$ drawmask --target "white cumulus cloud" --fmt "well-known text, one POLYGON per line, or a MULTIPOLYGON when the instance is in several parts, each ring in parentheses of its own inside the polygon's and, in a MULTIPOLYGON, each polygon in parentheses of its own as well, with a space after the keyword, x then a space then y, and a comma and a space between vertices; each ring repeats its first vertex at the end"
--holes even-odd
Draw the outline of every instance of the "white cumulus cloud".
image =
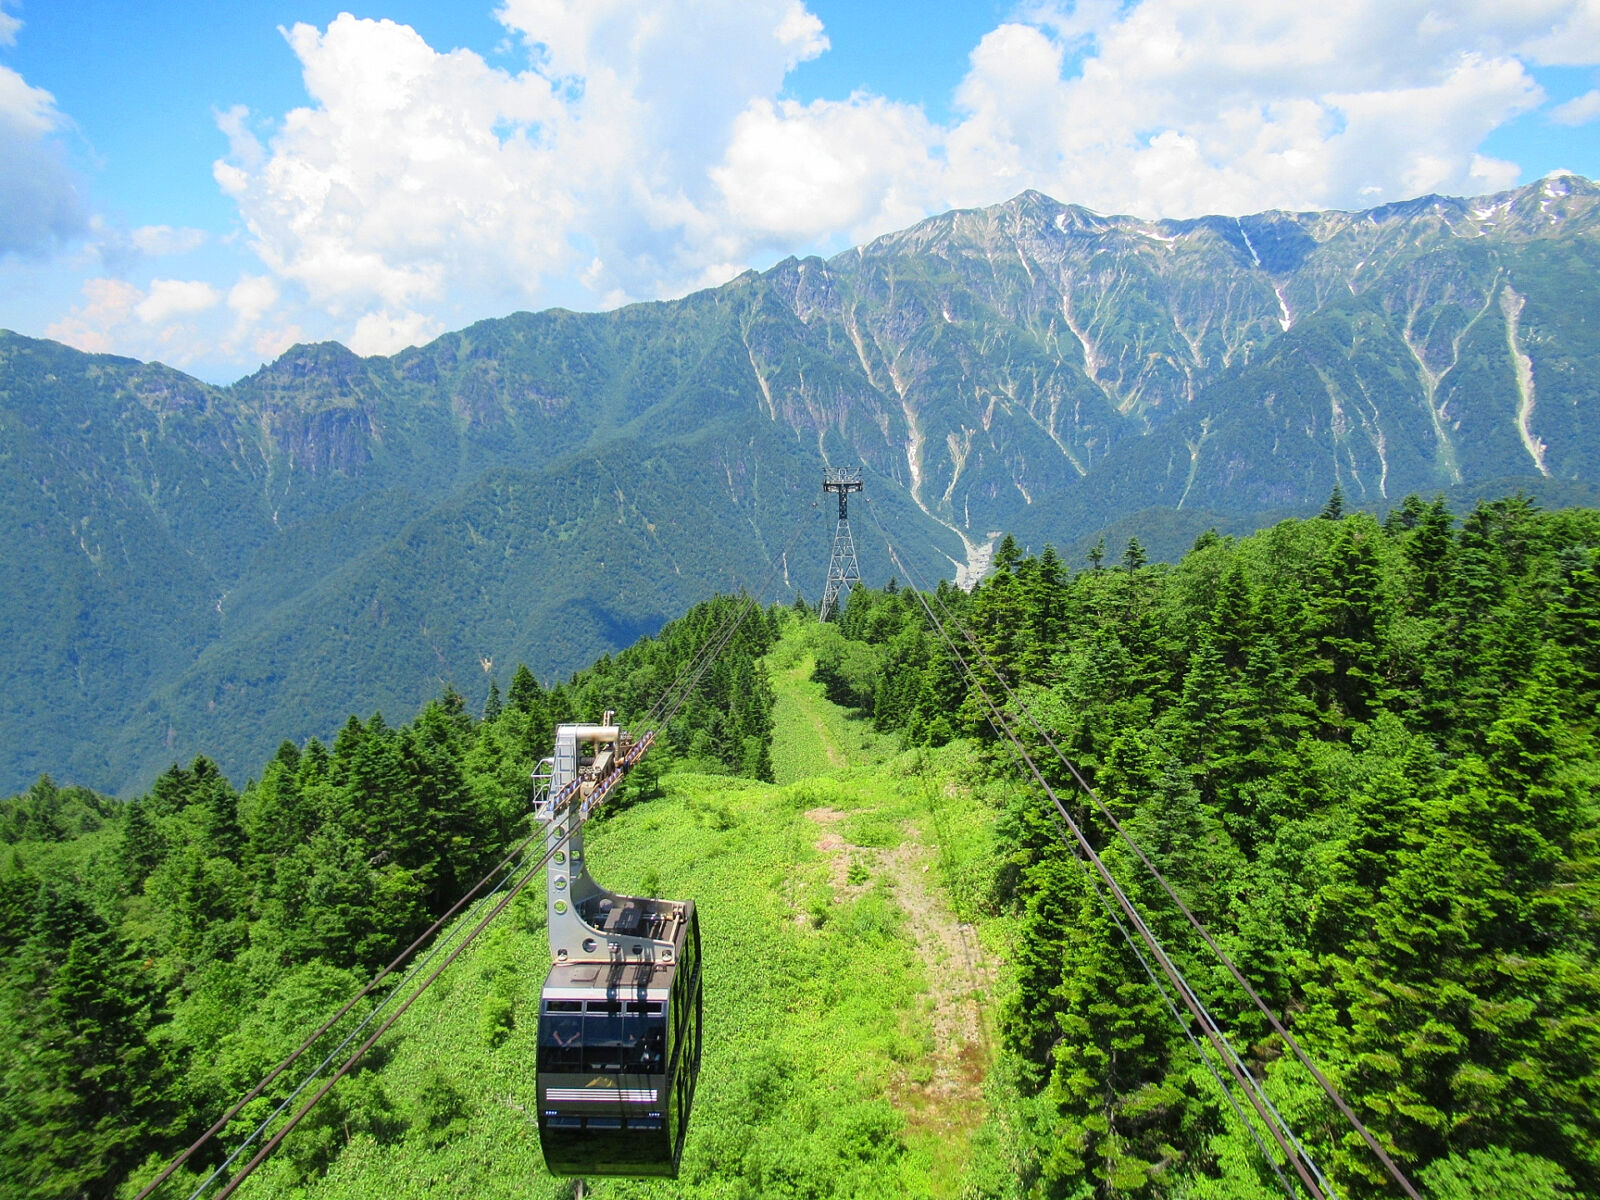
POLYGON ((244 323, 251 324, 257 322, 279 302, 280 290, 275 282, 268 276, 247 274, 240 277, 228 293, 227 304, 244 323))
POLYGON ((204 312, 220 303, 222 299, 220 292, 209 283, 198 280, 154 279, 151 283, 149 292, 134 308, 135 315, 147 325, 161 325, 177 317, 184 317, 204 312))
MULTIPOLYGON (((702 282, 711 265, 741 261, 764 232, 728 227, 726 202, 710 170, 754 119, 747 112, 777 95, 790 68, 828 47, 819 20, 795 0, 509 0, 498 16, 527 52, 525 69, 506 71, 465 50, 438 52, 408 26, 341 15, 324 30, 298 24, 285 34, 301 64, 310 104, 287 114, 270 133, 257 137, 248 114, 236 107, 218 116, 231 150, 213 169, 219 185, 237 202, 256 253, 275 276, 303 288, 311 304, 346 322, 343 333, 376 347, 437 331, 439 319, 462 320, 543 302, 586 304, 670 294, 702 282)), ((920 203, 893 209, 910 220, 922 214, 920 203)))
POLYGON ((1592 89, 1585 93, 1553 108, 1549 114, 1551 120, 1558 124, 1570 126, 1584 125, 1600 117, 1600 89, 1592 89))
POLYGON ((709 170, 733 229, 742 230, 747 239, 806 243, 835 234, 863 238, 915 221, 925 214, 927 197, 935 190, 939 169, 932 152, 936 131, 919 108, 866 95, 841 102, 754 101, 735 121, 723 161, 709 170))
MULTIPOLYGON (((23 77, 12 69, 0 66, 0 256, 9 253, 36 255, 47 253, 87 231, 88 210, 57 135, 68 127, 67 119, 57 110, 53 96, 46 90, 29 85, 23 77)), ((1 12, 0 40, 13 40, 18 22, 1 12)))
POLYGON ((1212 211, 1235 214, 1272 207, 1358 206, 1435 189, 1469 191, 1514 180, 1516 168, 1485 164, 1476 149, 1489 131, 1538 103, 1541 95, 1526 67, 1509 51, 1576 5, 1533 0, 1526 6, 1468 4, 1442 20, 1434 6, 1409 2, 1292 6, 1237 0, 1149 0, 1127 9, 1036 10, 1032 22, 1003 25, 980 42, 956 98, 964 112, 947 139, 951 194, 964 203, 984 202, 983 189, 998 182, 1031 187, 1103 210, 1179 216, 1212 211))
POLYGON ((392 354, 408 346, 421 344, 444 332, 444 326, 434 318, 408 310, 397 314, 384 310, 364 314, 356 324, 348 342, 350 349, 363 356, 392 354))

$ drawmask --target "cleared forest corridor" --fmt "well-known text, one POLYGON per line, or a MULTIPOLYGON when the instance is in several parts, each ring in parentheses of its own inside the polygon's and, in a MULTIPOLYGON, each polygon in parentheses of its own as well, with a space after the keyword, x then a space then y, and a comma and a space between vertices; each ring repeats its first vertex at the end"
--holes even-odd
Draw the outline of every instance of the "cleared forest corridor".
POLYGON ((891 1097, 916 1137, 926 1138, 939 1158, 935 1178, 953 1184, 969 1156, 969 1137, 984 1115, 982 1084, 991 1060, 995 963, 981 943, 975 926, 958 918, 940 881, 937 808, 953 800, 958 790, 943 778, 930 778, 931 766, 917 754, 902 754, 865 721, 826 699, 822 685, 811 678, 816 658, 805 649, 806 626, 794 627, 768 658, 768 671, 776 696, 772 758, 778 783, 825 782, 836 800, 804 810, 837 903, 853 903, 877 887, 886 888, 922 968, 927 993, 918 998, 916 1012, 925 1054, 896 1077, 891 1097), (894 805, 881 804, 884 768, 899 781, 894 805))

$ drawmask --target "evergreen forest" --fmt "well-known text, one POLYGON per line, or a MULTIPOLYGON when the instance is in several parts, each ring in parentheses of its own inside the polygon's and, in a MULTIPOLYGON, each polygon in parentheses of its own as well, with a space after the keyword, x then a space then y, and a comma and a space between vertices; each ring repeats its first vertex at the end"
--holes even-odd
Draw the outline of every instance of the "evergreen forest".
MULTIPOLYGON (((1425 1196, 1562 1198, 1600 1193, 1600 510, 1545 510, 1519 495, 1460 512, 1413 496, 1381 519, 1345 509, 1337 491, 1319 518, 1287 521, 1240 539, 1207 533, 1175 564, 1149 563, 1137 539, 1073 563, 1002 540, 988 578, 972 589, 856 588, 837 620, 818 625, 805 603, 753 611, 598 824, 591 847, 645 892, 696 896, 707 928, 708 1058, 679 1183, 593 1181, 588 1196, 1267 1198, 1284 1192, 1130 946, 963 670, 970 667, 1326 1175, 1346 1198, 1400 1193, 1095 807, 1038 730, 1062 750, 1425 1196), (936 908, 961 937, 968 976, 926 951, 936 908), (977 1011, 967 1058, 947 1054, 952 1005, 977 1011)), ((475 714, 450 690, 402 725, 352 717, 330 745, 287 743, 239 790, 205 757, 174 767, 126 804, 47 778, 1 804, 0 1192, 41 1197, 128 1197, 457 897, 526 830, 532 773, 560 719, 640 721, 745 597, 721 597, 549 689, 524 667, 475 714)), ((242 1196, 575 1195, 573 1184, 541 1174, 517 1083, 542 973, 542 909, 529 904, 449 984, 432 1016, 336 1088, 242 1196)), ((221 1153, 179 1173, 161 1195, 186 1196, 221 1153)), ((240 1132, 279 1097, 268 1093, 239 1117, 240 1132)))

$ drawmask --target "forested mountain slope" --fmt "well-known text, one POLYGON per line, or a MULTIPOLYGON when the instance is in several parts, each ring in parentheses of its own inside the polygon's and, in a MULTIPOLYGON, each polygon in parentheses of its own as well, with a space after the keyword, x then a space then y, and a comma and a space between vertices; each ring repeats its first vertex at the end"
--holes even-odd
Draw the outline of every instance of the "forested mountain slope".
MULTIPOLYGON (((616 702, 630 724, 720 627, 734 603, 719 600, 548 695, 525 675, 480 723, 449 694, 402 727, 351 720, 332 747, 287 745, 240 794, 203 758, 127 805, 39 788, 3 804, 0 827, 14 851, 0 861, 0 1003, 6 1070, 0 1073, 0 1188, 49 1200, 110 1195, 149 1177, 451 900, 524 822, 533 759, 548 749, 553 721, 616 702)), ((809 678, 815 623, 776 610, 756 613, 587 837, 594 871, 607 885, 696 900, 703 915, 707 1045, 683 1176, 678 1182, 590 1181, 588 1195, 957 1196, 964 1179, 984 1174, 981 1095, 993 1012, 971 894, 952 912, 941 880, 984 869, 996 810, 954 777, 983 775, 970 751, 912 752, 826 701, 809 678), (950 938, 969 961, 949 962, 950 938)), ((544 1172, 533 1115, 538 994, 548 961, 541 880, 499 919, 243 1189, 241 1196, 571 1196, 572 1184, 544 1172)), ((268 1110, 258 1102, 228 1129, 228 1147, 268 1110)), ((160 1197, 187 1195, 204 1175, 186 1168, 160 1197)), ((292 1088, 294 1074, 268 1092, 271 1104, 292 1088)), ((227 1146, 196 1163, 207 1173, 227 1146)))
MULTIPOLYGON (((720 596, 670 624, 655 638, 601 662, 547 694, 524 667, 480 721, 448 690, 403 726, 351 716, 331 744, 284 742, 241 791, 204 756, 164 772, 147 792, 124 804, 44 780, 0 808, 0 1194, 53 1198, 108 1197, 142 1162, 175 1154, 468 889, 529 828, 533 768, 550 751, 556 721, 593 718, 610 706, 632 720, 655 702, 744 600, 720 596)), ((662 747, 618 798, 618 807, 652 794, 664 759, 691 770, 767 775, 773 695, 755 663, 774 641, 778 615, 756 612, 729 641, 695 693, 661 731, 662 747)), ((428 1139, 455 1083, 415 1097, 419 1116, 359 1080, 313 1123, 287 1159, 297 1172, 318 1171, 333 1158, 340 1126, 386 1138, 416 1124, 428 1139)), ((494 1006, 483 1035, 497 1045, 514 1014, 494 1006)), ((325 1054, 374 1003, 369 999, 318 1048, 325 1054)), ((258 1102, 230 1130, 235 1140, 265 1114, 258 1102)), ((519 971, 495 991, 500 1000, 526 984, 519 971)), ((272 1104, 291 1090, 285 1079, 272 1104)))
MULTIPOLYGON (((1408 498, 1384 523, 1337 507, 1236 540, 1208 534, 1176 565, 1146 563, 1140 545, 1080 572, 1002 541, 993 575, 969 595, 942 583, 929 601, 970 659, 992 662, 1431 1200, 1570 1200, 1600 1185, 1600 869, 1600 510, 1545 511, 1516 496, 1476 506, 1458 520, 1443 503, 1408 498)), ((1024 783, 912 593, 898 586, 855 591, 837 624, 771 609, 749 620, 589 843, 606 881, 699 900, 707 936, 707 1074, 680 1185, 608 1181, 596 1195, 1092 1197, 1261 1200, 1283 1193, 1114 926, 1036 790, 1024 783)), ((0 1185, 40 1197, 102 1196, 178 1149, 490 862, 527 814, 527 772, 549 745, 552 721, 616 706, 627 723, 651 706, 738 602, 720 598, 548 693, 524 670, 478 721, 450 691, 401 727, 350 718, 332 746, 287 744, 239 791, 206 758, 168 772, 131 804, 45 783, 0 804, 0 1185)), ((531 999, 545 970, 537 904, 519 910, 467 959, 248 1187, 266 1195, 472 1194, 565 1194, 539 1171, 528 1108, 531 999)), ((1073 795, 1066 769, 1025 723, 1023 739, 1342 1197, 1394 1195, 1369 1156, 1102 820, 1073 795)))
MULTIPOLYGON (((993 208, 949 213, 828 260, 789 261, 684 299, 592 315, 555 311, 490 320, 389 358, 360 359, 339 345, 299 346, 232 387, 211 387, 171 370, 0 333, 0 550, 9 568, 0 632, 11 647, 0 691, 0 782, 20 787, 43 771, 104 788, 135 790, 169 762, 206 749, 235 772, 260 759, 286 730, 327 733, 356 702, 411 709, 449 680, 476 704, 489 683, 483 662, 527 661, 546 679, 629 641, 712 590, 762 577, 816 497, 822 463, 865 464, 869 495, 924 570, 973 572, 1004 528, 1029 545, 1077 545, 1134 520, 1156 552, 1170 556, 1211 523, 1237 532, 1320 503, 1336 483, 1355 502, 1381 508, 1412 489, 1462 497, 1513 480, 1557 502, 1592 498, 1600 481, 1595 387, 1600 306, 1600 189, 1567 176, 1476 201, 1431 197, 1361 213, 1268 214, 1171 222, 1100 216, 1029 192, 993 208)), ((781 584, 817 592, 826 558, 827 521, 805 523, 781 584)), ((888 572, 864 537, 868 576, 888 572)))

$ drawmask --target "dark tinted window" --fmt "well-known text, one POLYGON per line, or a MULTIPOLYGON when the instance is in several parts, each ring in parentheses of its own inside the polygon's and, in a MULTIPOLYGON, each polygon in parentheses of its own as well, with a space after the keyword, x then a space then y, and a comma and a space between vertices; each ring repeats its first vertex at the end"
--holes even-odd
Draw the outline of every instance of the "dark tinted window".
POLYGON ((585 1015, 583 1034, 583 1066, 585 1070, 612 1073, 660 1073, 665 1049, 665 1021, 660 1017, 598 1015, 592 1012, 585 1015))
POLYGON ((552 1013, 540 1021, 540 1042, 538 1054, 538 1068, 542 1071, 580 1071, 583 1067, 583 1016, 578 1014, 552 1013))

